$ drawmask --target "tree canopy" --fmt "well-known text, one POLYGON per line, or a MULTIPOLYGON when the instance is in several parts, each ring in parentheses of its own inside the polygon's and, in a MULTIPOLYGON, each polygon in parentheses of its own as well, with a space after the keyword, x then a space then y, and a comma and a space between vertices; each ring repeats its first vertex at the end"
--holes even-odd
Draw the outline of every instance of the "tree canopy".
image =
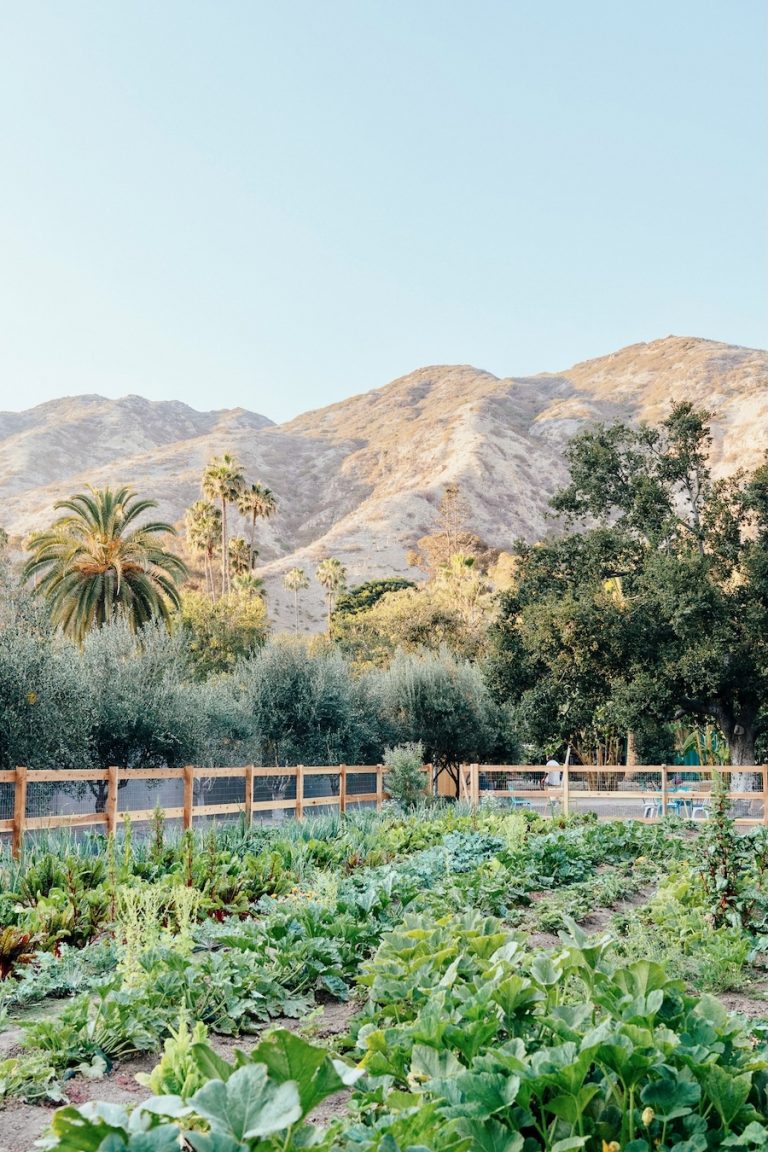
POLYGON ((166 549, 163 537, 176 536, 174 526, 161 521, 146 521, 146 513, 158 506, 155 500, 143 499, 127 487, 114 490, 93 488, 56 503, 55 508, 64 512, 46 531, 34 533, 26 544, 31 555, 24 569, 24 579, 35 581, 35 591, 47 600, 52 621, 73 639, 81 643, 89 630, 110 622, 121 614, 134 630, 156 617, 168 622, 173 608, 179 607, 179 584, 186 578, 187 568, 181 558, 166 549))
POLYGON ((519 700, 540 738, 547 729, 551 739, 578 741, 661 723, 683 714, 716 722, 728 741, 732 763, 751 765, 768 690, 768 466, 724 480, 714 480, 709 459, 709 414, 680 402, 659 427, 597 426, 578 434, 565 449, 572 480, 551 502, 573 531, 551 543, 518 547, 518 571, 513 587, 502 595, 486 674, 497 698, 519 700))

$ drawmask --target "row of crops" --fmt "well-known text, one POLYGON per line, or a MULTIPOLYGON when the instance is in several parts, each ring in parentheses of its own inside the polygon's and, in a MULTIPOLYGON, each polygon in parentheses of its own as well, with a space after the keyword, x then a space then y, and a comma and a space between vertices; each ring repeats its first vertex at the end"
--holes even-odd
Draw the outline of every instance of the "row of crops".
POLYGON ((404 814, 395 810, 248 830, 239 827, 169 838, 159 815, 148 839, 38 842, 18 865, 4 857, 0 885, 0 1016, 4 1032, 18 1036, 17 1048, 0 1063, 0 1100, 11 1110, 15 1100, 61 1103, 43 1147, 70 1150, 232 1152, 313 1147, 351 1152, 433 1149, 437 1152, 563 1152, 583 1148, 601 1152, 768 1147, 768 1026, 757 999, 750 1017, 730 1014, 719 997, 759 986, 768 945, 768 839, 762 830, 740 837, 724 818, 701 832, 679 824, 596 823, 586 818, 551 820, 492 807, 471 811, 454 806, 404 814), (105 1078, 147 1052, 157 1054, 158 1064, 146 1078, 147 1100, 130 1110, 117 1104, 66 1104, 72 1076, 90 1079, 94 1101, 105 1078), (320 1042, 313 1026, 317 1005, 349 1003, 345 1030, 320 1042), (217 1038, 238 1037, 243 1051, 223 1056, 217 1038), (337 1096, 333 1119, 317 1108, 337 1096))

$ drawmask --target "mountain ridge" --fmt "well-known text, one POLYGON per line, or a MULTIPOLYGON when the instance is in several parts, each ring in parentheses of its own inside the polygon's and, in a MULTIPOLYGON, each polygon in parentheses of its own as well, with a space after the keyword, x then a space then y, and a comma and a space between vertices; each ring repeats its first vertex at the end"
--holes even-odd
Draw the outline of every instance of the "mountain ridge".
MULTIPOLYGON (((161 515, 179 524, 185 507, 198 497, 201 471, 210 456, 230 450, 242 460, 249 478, 268 484, 279 498, 279 516, 258 526, 261 572, 268 584, 271 611, 280 626, 289 619, 290 598, 282 588, 282 574, 297 563, 311 571, 322 556, 337 555, 345 562, 352 582, 390 573, 408 573, 407 552, 434 524, 436 504, 446 482, 458 481, 470 505, 474 529, 493 546, 506 547, 519 535, 534 540, 547 529, 547 499, 566 478, 563 451, 568 440, 585 422, 663 419, 672 401, 685 399, 714 410, 712 462, 718 475, 757 465, 768 442, 768 352, 692 337, 668 337, 627 347, 558 372, 502 377, 470 365, 427 365, 379 387, 279 423, 243 408, 199 412, 180 401, 150 401, 134 394, 113 401, 94 394, 52 400, 18 413, 0 413, 0 524, 17 537, 49 521, 54 501, 90 483, 127 483, 159 501, 161 515)), ((321 619, 320 591, 312 590, 310 609, 318 627, 321 619)))

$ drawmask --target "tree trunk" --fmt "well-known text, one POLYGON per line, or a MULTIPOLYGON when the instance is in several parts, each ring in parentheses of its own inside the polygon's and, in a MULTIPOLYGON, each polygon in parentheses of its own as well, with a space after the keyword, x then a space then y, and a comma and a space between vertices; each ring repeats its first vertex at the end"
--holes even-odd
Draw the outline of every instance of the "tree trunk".
POLYGON ((222 596, 226 593, 228 585, 228 562, 226 505, 226 501, 222 497, 222 590, 222 596))
MULTIPOLYGON (((727 740, 731 767, 748 768, 755 765, 755 724, 753 718, 741 716, 737 719, 732 715, 721 711, 717 716, 719 726, 727 740)), ((750 792, 757 789, 758 774, 753 771, 744 771, 731 774, 731 791, 750 792)))
POLYGON ((299 633, 299 617, 298 594, 298 589, 294 589, 295 611, 295 633, 297 637, 299 633))
MULTIPOLYGON (((626 737, 626 765, 628 769, 634 769, 639 764, 634 730, 628 730, 626 737)), ((636 772, 628 770, 624 777, 625 783, 634 779, 636 772)))
MULTIPOLYGON (((735 730, 727 734, 731 765, 735 767, 746 767, 755 765, 755 734, 753 730, 736 725, 735 730)), ((758 773, 746 771, 731 774, 732 790, 748 792, 755 791, 758 786, 758 773)))
POLYGON ((249 571, 253 569, 254 561, 255 530, 256 522, 256 513, 254 510, 252 517, 249 551, 249 571))
POLYGON ((108 796, 108 785, 107 781, 91 781, 88 786, 95 799, 94 813, 104 813, 106 810, 106 804, 108 796))

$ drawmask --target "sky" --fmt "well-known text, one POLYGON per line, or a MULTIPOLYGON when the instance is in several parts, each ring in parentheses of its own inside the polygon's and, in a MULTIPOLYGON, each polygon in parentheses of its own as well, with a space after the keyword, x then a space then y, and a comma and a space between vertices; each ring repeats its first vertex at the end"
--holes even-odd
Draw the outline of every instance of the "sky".
POLYGON ((469 363, 502 376, 553 370, 669 333, 768 347, 768 108, 767 89, 768 4, 751 0, 336 0, 0 0, 0 408, 14 409, 81 392, 182 400, 201 410, 242 405, 279 420, 377 386, 425 364, 469 363))

